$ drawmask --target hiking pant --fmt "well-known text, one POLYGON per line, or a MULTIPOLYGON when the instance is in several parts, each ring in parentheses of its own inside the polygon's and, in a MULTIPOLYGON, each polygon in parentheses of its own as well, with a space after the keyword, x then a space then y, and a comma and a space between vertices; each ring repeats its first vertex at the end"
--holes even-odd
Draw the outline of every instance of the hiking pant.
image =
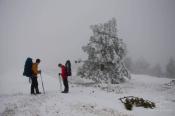
POLYGON ((68 92, 69 90, 68 82, 67 78, 63 80, 63 82, 65 89, 64 87, 64 92, 68 92))
POLYGON ((31 85, 31 94, 36 93, 34 92, 38 93, 39 93, 38 84, 37 77, 31 77, 32 82, 31 85), (35 90, 36 91, 34 91, 34 90, 35 90))

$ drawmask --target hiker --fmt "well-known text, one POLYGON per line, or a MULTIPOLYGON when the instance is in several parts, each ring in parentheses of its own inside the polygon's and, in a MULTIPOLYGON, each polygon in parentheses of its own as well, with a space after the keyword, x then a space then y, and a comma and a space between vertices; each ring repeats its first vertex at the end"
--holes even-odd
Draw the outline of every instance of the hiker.
POLYGON ((31 81, 32 79, 31 88, 31 94, 35 94, 34 95, 37 94, 41 94, 39 91, 38 87, 38 83, 37 78, 38 78, 37 74, 41 74, 41 70, 38 70, 38 66, 41 61, 39 60, 41 59, 36 59, 36 63, 33 63, 32 66, 32 74, 31 81), (34 92, 34 90, 35 90, 35 91, 34 92), (35 92, 36 92, 37 93, 35 93, 35 92))
POLYGON ((67 73, 65 66, 61 64, 57 64, 59 65, 57 66, 61 68, 61 73, 58 74, 62 76, 62 78, 64 86, 64 91, 61 92, 64 93, 68 93, 69 91, 68 81, 67 76, 68 78, 67 73))

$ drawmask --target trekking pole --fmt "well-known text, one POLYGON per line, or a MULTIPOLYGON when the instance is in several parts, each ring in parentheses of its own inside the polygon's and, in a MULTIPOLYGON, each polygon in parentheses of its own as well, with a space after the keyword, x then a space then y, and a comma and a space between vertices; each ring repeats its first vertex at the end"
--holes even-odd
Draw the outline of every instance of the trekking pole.
POLYGON ((62 91, 62 87, 61 78, 58 72, 59 83, 60 85, 60 91, 62 91))
POLYGON ((40 74, 42 85, 43 91, 45 95, 44 83, 43 85, 42 75, 40 74))

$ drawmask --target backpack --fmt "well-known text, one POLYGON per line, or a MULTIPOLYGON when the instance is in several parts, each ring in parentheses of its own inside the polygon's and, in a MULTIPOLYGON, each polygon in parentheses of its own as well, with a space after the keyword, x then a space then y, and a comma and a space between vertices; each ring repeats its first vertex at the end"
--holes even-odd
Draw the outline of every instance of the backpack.
POLYGON ((71 64, 70 60, 67 60, 65 64, 65 65, 67 76, 71 76, 72 75, 71 70, 71 64))
POLYGON ((32 77, 32 67, 33 61, 32 63, 32 58, 28 57, 26 60, 24 67, 24 69, 23 76, 30 77, 32 77))

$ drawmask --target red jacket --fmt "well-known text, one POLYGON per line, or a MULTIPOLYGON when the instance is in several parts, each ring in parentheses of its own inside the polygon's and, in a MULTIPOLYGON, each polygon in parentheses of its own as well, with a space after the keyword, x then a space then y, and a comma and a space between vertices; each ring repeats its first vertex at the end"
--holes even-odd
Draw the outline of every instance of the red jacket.
POLYGON ((63 65, 62 64, 61 71, 61 75, 63 80, 67 79, 67 75, 65 66, 63 65))

